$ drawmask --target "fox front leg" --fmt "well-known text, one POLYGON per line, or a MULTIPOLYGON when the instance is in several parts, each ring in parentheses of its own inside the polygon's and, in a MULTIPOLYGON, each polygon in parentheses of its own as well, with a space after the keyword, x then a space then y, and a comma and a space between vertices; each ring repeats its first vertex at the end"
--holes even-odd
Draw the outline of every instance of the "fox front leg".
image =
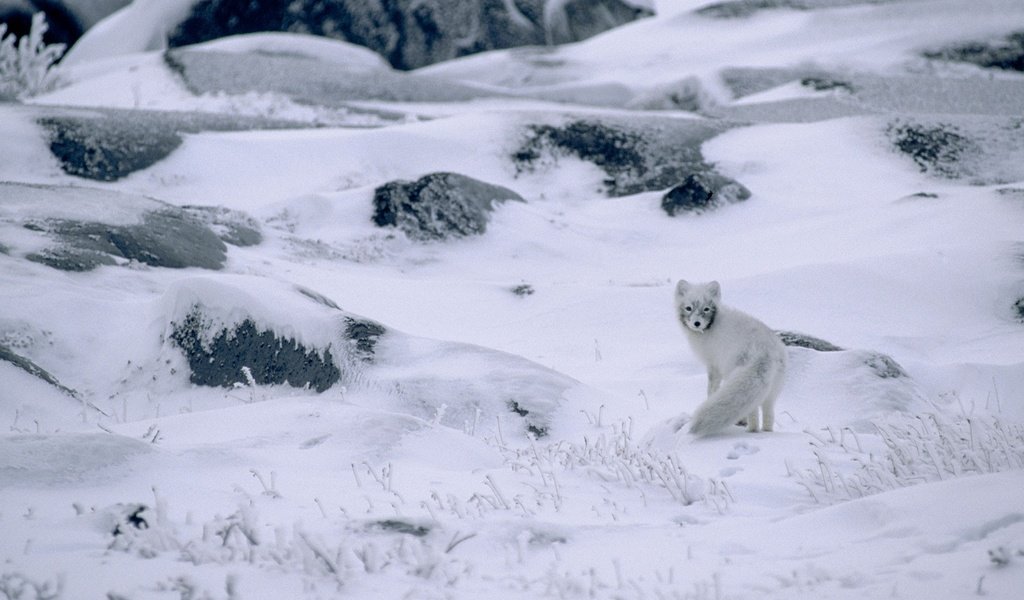
POLYGON ((721 378, 717 370, 710 368, 708 370, 708 375, 707 396, 710 397, 718 390, 721 385, 721 378))

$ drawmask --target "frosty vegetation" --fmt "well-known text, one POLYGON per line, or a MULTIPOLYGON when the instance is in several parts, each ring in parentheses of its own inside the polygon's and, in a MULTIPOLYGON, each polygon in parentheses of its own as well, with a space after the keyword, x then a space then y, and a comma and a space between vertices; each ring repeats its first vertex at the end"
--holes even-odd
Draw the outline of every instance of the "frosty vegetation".
POLYGON ((8 35, 6 23, 0 23, 0 100, 18 100, 48 91, 54 83, 54 70, 56 62, 61 58, 65 50, 64 44, 46 44, 42 39, 48 28, 44 13, 34 14, 29 35, 16 38, 13 33, 8 35))

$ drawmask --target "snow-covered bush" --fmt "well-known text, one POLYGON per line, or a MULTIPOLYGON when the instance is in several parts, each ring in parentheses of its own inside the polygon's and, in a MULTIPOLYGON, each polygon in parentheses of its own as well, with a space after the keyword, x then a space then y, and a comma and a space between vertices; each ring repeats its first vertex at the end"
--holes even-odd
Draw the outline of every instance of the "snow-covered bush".
POLYGON ((34 14, 29 34, 18 39, 13 33, 8 35, 6 23, 0 23, 0 101, 20 100, 47 91, 53 82, 53 71, 55 64, 63 54, 65 49, 65 44, 46 44, 42 39, 48 28, 44 13, 34 14))

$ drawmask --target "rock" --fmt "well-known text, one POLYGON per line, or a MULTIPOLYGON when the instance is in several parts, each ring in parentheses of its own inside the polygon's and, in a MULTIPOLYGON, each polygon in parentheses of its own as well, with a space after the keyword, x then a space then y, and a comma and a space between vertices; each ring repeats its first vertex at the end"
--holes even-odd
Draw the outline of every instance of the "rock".
POLYGON ((749 190, 737 182, 712 172, 689 175, 681 184, 673 188, 662 197, 661 208, 670 216, 675 216, 680 213, 688 213, 699 214, 726 204, 747 200, 750 196, 749 190))
POLYGON ((29 359, 15 352, 4 344, 0 344, 0 361, 5 361, 10 363, 37 378, 56 388, 65 394, 73 398, 81 398, 78 392, 61 384, 58 379, 29 359))
POLYGON ((345 321, 345 336, 354 346, 354 355, 363 362, 372 362, 374 357, 376 345, 380 337, 386 333, 384 326, 372 321, 347 317, 345 321))
POLYGON ((1024 296, 1016 301, 1013 305, 1013 310, 1016 318, 1019 323, 1024 323, 1024 296))
POLYGON ((87 271, 103 265, 115 265, 120 261, 133 261, 155 267, 221 269, 226 259, 226 247, 219 237, 208 227, 181 209, 150 198, 111 191, 77 187, 43 186, 0 182, 0 193, 6 202, 0 203, 0 223, 12 225, 44 239, 28 247, 44 246, 24 254, 26 259, 58 269, 69 271, 87 271))
POLYGON ((41 118, 38 122, 47 132, 50 150, 60 162, 63 170, 68 174, 104 182, 116 181, 138 170, 147 168, 167 156, 183 142, 178 132, 159 123, 141 122, 136 119, 126 121, 86 119, 70 117, 41 118))
POLYGON ((494 49, 577 41, 652 13, 625 0, 574 0, 546 3, 540 0, 201 0, 192 7, 191 13, 171 30, 168 44, 173 48, 237 34, 270 31, 313 34, 343 40, 370 48, 385 58, 394 68, 408 70, 466 55, 494 49))
POLYGON ((778 331, 777 333, 784 345, 795 347, 799 347, 822 352, 834 352, 843 351, 844 349, 825 340, 801 333, 788 331, 778 331))
POLYGON ((221 207, 207 206, 183 206, 182 210, 196 221, 203 224, 215 232, 223 242, 240 247, 254 246, 260 244, 263 238, 259 222, 250 216, 242 212, 221 207))
POLYGON ((1020 72, 1024 71, 1024 31, 1020 31, 1008 35, 1001 40, 980 42, 970 42, 937 50, 924 51, 923 56, 928 59, 958 62, 964 62, 987 68, 1020 72))
POLYGON ((232 325, 219 328, 205 315, 202 307, 197 304, 183 320, 172 323, 170 338, 176 346, 184 352, 190 368, 190 381, 196 385, 230 387, 250 384, 249 376, 255 384, 261 385, 286 383, 294 387, 309 388, 322 393, 339 380, 341 375, 330 349, 307 348, 294 339, 258 326, 252 319, 246 318, 232 325))
MULTIPOLYGON (((457 102, 498 95, 494 91, 418 73, 398 72, 390 69, 370 70, 357 65, 352 69, 333 63, 297 55, 257 52, 241 53, 184 47, 164 53, 164 61, 181 79, 189 90, 196 95, 222 93, 236 95, 252 93, 271 93, 284 95, 297 103, 388 116, 385 112, 350 106, 352 100, 380 100, 394 102, 457 102)), ((397 113, 388 120, 398 120, 397 113)))
POLYGON ((62 270, 79 271, 91 270, 97 266, 116 264, 113 256, 157 267, 179 268, 196 267, 216 270, 222 268, 226 259, 225 246, 215 234, 203 225, 192 220, 182 211, 168 208, 162 211, 144 213, 140 225, 113 225, 97 222, 50 220, 44 222, 45 231, 60 241, 61 246, 40 253, 27 255, 28 259, 62 270))
POLYGON ((876 376, 882 379, 892 379, 909 377, 908 373, 893 359, 887 355, 879 353, 871 353, 865 358, 864 362, 872 371, 876 376))
POLYGON ((50 113, 37 119, 37 123, 45 130, 51 152, 60 162, 62 170, 71 175, 104 182, 116 181, 151 166, 169 155, 182 144, 182 133, 299 127, 303 125, 285 121, 228 115, 173 113, 155 111, 98 109, 87 111, 69 111, 42 109, 50 113))
POLYGON ((373 222, 380 227, 397 227, 412 239, 423 241, 443 240, 481 234, 485 231, 489 216, 496 204, 509 200, 523 201, 521 196, 509 189, 479 181, 459 174, 442 172, 429 174, 414 182, 404 181, 393 181, 377 188, 374 194, 374 209, 373 222))
POLYGON ((695 12, 700 15, 715 18, 745 18, 763 10, 784 9, 805 11, 820 8, 829 8, 862 4, 869 4, 888 0, 731 0, 715 3, 704 6, 695 12))
POLYGON ((537 124, 528 126, 523 140, 511 156, 520 174, 543 169, 563 156, 572 156, 593 163, 605 172, 604 191, 611 196, 623 196, 648 191, 669 189, 695 174, 702 174, 715 190, 721 191, 728 185, 737 185, 729 190, 738 197, 742 195, 742 186, 714 172, 714 168, 704 160, 700 148, 701 144, 724 130, 728 125, 695 120, 659 119, 612 120, 608 119, 578 119, 556 124, 537 124))
POLYGON ((890 379, 909 378, 909 375, 903 367, 891 357, 883 353, 868 351, 854 351, 846 350, 825 340, 801 333, 786 331, 778 331, 777 334, 786 346, 802 348, 824 353, 839 352, 848 354, 856 359, 858 367, 866 366, 873 375, 881 379, 890 379))

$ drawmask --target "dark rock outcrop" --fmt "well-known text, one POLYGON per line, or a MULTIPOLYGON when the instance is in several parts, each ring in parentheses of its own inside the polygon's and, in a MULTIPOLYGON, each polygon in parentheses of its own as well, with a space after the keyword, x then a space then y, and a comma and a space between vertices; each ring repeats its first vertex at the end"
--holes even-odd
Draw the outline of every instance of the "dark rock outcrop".
POLYGON ((382 56, 395 68, 408 70, 466 55, 494 49, 577 41, 638 18, 649 16, 650 12, 622 0, 569 0, 554 10, 546 10, 543 0, 200 0, 193 7, 189 16, 172 30, 168 42, 173 48, 237 34, 267 31, 303 33, 343 40, 370 48, 382 56))
MULTIPOLYGON (((880 379, 894 379, 909 378, 907 371, 889 355, 877 352, 869 352, 855 351, 854 356, 858 357, 860 363, 868 367, 871 373, 880 379)), ((776 331, 777 335, 786 346, 803 348, 819 352, 848 352, 847 350, 820 338, 800 333, 788 331, 776 331)))
POLYGON ((748 17, 760 11, 776 9, 786 9, 804 11, 825 8, 829 8, 862 4, 877 4, 891 2, 895 0, 727 0, 727 1, 710 4, 700 8, 696 12, 701 15, 714 18, 739 18, 748 17))
POLYGON ((987 68, 1020 72, 1024 71, 1024 31, 1019 31, 1011 34, 1000 40, 981 42, 970 42, 942 49, 923 52, 923 56, 929 59, 968 63, 987 68))
POLYGON ((1015 302, 1012 307, 1015 316, 1018 322, 1024 323, 1024 296, 1015 302))
POLYGON ((149 167, 171 154, 182 142, 181 134, 205 131, 222 131, 287 128, 299 126, 292 122, 228 115, 173 113, 156 111, 99 109, 87 111, 48 111, 54 113, 38 118, 37 122, 44 130, 52 153, 58 160, 63 171, 71 175, 93 180, 107 182, 119 180, 135 172, 149 167))
POLYGON ((396 227, 413 239, 423 241, 443 240, 481 234, 485 231, 489 216, 496 204, 509 200, 523 201, 517 193, 506 188, 482 182, 460 174, 442 172, 429 174, 415 181, 393 181, 375 189, 373 222, 379 227, 396 227))
POLYGON ((10 238, 9 254, 67 271, 88 271, 103 265, 113 265, 130 261, 154 267, 220 269, 226 261, 226 246, 223 240, 239 245, 259 243, 258 225, 247 216, 237 211, 196 208, 185 210, 148 197, 92 188, 36 185, 0 182, 0 194, 6 201, 0 208, 0 223, 17 228, 22 233, 10 238))
POLYGON ((670 216, 675 216, 682 213, 699 214, 719 207, 728 204, 746 200, 751 196, 749 190, 737 182, 714 173, 710 172, 687 176, 683 182, 673 188, 662 197, 661 208, 670 216))
POLYGON ((374 357, 377 343, 380 337, 386 333, 385 327, 378 323, 364 319, 359 319, 349 317, 345 318, 345 336, 350 342, 354 348, 353 355, 363 362, 372 362, 374 357))
POLYGON ((254 321, 248 318, 235 325, 212 331, 216 327, 204 315, 202 307, 196 306, 182 321, 173 323, 170 338, 176 346, 184 352, 190 368, 190 380, 193 384, 215 387, 232 387, 237 384, 248 385, 249 379, 244 369, 248 371, 255 383, 261 385, 286 383, 294 387, 307 387, 323 393, 341 378, 341 371, 336 364, 330 348, 322 349, 306 348, 294 339, 284 337, 270 330, 258 327, 254 321))
POLYGON ((528 126, 523 140, 511 157, 519 173, 538 171, 563 156, 573 156, 596 165, 605 172, 604 191, 611 196, 624 196, 642 192, 669 189, 696 175, 716 193, 727 189, 738 198, 744 194, 742 186, 715 172, 714 167, 704 160, 700 148, 702 143, 722 132, 728 126, 704 121, 664 119, 621 121, 606 119, 573 120, 560 124, 540 124, 528 126))
POLYGON ((165 210, 144 213, 140 224, 124 225, 62 220, 47 220, 27 226, 46 233, 58 240, 60 245, 37 253, 29 254, 26 258, 58 269, 72 271, 87 271, 101 265, 115 264, 115 257, 132 260, 155 267, 181 268, 194 267, 220 270, 226 259, 226 247, 217 235, 202 224, 190 218, 180 210, 169 208, 165 210))

